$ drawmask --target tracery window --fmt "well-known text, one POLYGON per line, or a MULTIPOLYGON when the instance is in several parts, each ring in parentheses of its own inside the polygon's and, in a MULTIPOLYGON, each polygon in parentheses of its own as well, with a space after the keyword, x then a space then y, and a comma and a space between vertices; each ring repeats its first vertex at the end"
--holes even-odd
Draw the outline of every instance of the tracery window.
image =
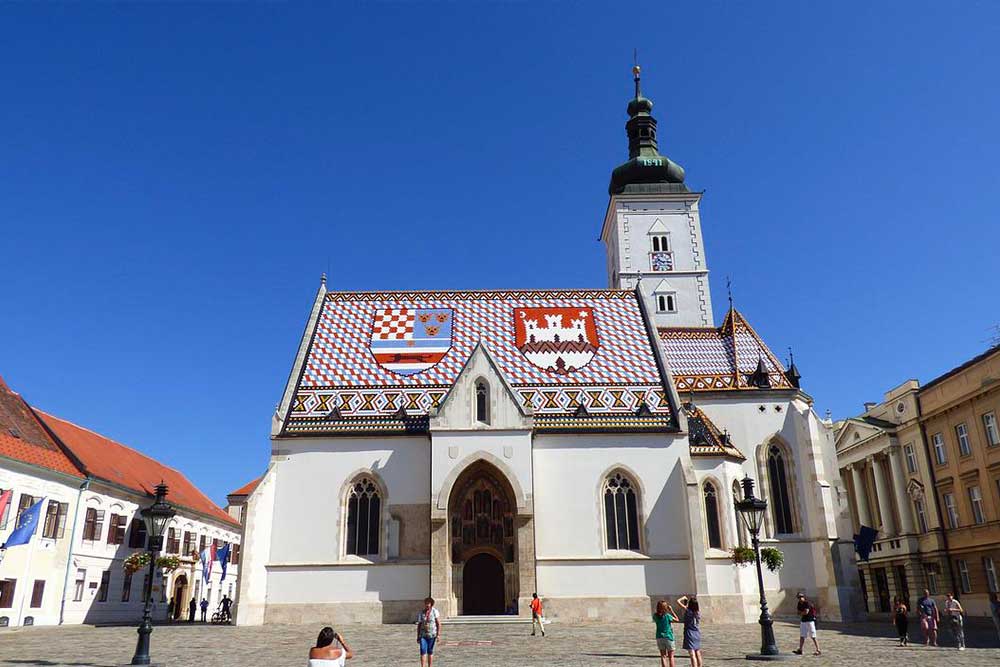
POLYGON ((370 477, 361 477, 352 484, 348 493, 347 504, 347 527, 346 550, 347 555, 368 556, 378 555, 380 540, 381 496, 377 486, 370 477))
POLYGON ((708 547, 712 548, 721 549, 722 547, 721 527, 720 526, 718 500, 715 486, 710 482, 705 482, 703 486, 703 492, 707 526, 708 547))
POLYGON ((744 547, 748 546, 748 539, 747 530, 738 510, 736 508, 738 507, 737 503, 742 499, 742 490, 739 482, 734 480, 732 491, 732 498, 736 524, 736 532, 739 546, 744 547))
POLYGON ((768 450, 767 465, 770 490, 769 504, 771 508, 775 531, 778 534, 794 533, 794 528, 790 494, 785 460, 781 449, 775 445, 771 445, 768 450))
POLYGON ((490 424, 489 403, 489 387, 485 380, 480 380, 476 381, 475 390, 475 404, 476 420, 481 423, 490 424))
POLYGON ((634 483, 620 472, 615 472, 606 479, 603 493, 604 501, 607 549, 612 550, 625 550, 640 551, 638 509, 638 497, 634 483))

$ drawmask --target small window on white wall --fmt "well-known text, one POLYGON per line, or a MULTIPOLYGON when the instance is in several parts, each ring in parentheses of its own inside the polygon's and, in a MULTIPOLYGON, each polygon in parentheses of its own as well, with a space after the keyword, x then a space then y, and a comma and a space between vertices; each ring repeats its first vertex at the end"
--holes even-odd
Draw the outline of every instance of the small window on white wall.
POLYGON ((656 297, 657 313, 672 313, 676 312, 676 295, 673 293, 667 293, 665 294, 657 294, 656 297))
POLYGON ((669 235, 663 234, 652 235, 652 248, 653 252, 669 252, 670 250, 669 235))
POLYGON ((475 389, 475 406, 476 420, 481 423, 486 424, 490 424, 489 403, 489 387, 485 380, 480 379, 476 382, 475 389))

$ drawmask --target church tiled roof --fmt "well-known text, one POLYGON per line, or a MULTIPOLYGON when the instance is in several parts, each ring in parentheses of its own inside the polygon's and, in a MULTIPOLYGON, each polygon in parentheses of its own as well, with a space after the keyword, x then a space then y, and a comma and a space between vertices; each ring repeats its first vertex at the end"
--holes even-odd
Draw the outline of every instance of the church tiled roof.
POLYGON ((691 456, 701 456, 716 457, 720 456, 729 457, 742 461, 746 458, 730 441, 728 434, 720 432, 714 423, 698 408, 690 403, 685 403, 684 408, 688 420, 689 444, 691 456))
POLYGON ((722 324, 719 328, 703 327, 672 327, 659 329, 659 336, 679 393, 694 391, 754 390, 760 387, 754 375, 759 364, 763 365, 767 382, 772 389, 793 389, 785 373, 785 369, 739 311, 731 308, 722 324))
POLYGON ((616 427, 628 418, 651 417, 662 427, 676 424, 638 298, 632 290, 523 290, 515 291, 385 292, 326 292, 316 321, 284 424, 284 433, 314 433, 368 430, 381 430, 401 433, 424 429, 428 417, 443 401, 479 342, 487 349, 524 409, 540 420, 558 417, 558 429, 574 418, 582 426, 616 427))

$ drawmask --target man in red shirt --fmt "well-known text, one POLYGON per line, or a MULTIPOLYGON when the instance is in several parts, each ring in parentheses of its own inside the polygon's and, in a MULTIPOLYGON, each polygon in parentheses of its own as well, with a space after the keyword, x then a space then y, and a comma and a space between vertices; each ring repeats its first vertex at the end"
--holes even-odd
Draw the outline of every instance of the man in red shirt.
POLYGON ((542 622, 542 603, 536 592, 533 596, 530 606, 532 614, 532 636, 536 636, 535 626, 537 625, 543 637, 546 636, 542 622))

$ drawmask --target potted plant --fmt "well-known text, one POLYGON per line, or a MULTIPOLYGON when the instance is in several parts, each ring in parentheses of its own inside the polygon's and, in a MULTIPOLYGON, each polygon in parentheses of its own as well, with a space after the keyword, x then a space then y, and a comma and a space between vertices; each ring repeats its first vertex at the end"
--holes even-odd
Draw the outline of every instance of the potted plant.
POLYGON ((176 569, 181 565, 180 558, 175 555, 157 557, 156 566, 167 572, 170 572, 176 569))
POLYGON ((755 554, 752 548, 742 546, 736 546, 731 551, 731 557, 734 564, 741 567, 745 566, 751 563, 755 562, 755 554))
POLYGON ((766 566, 769 571, 774 572, 782 567, 784 558, 782 552, 776 548, 772 547, 765 547, 760 549, 761 562, 766 566))
POLYGON ((142 551, 131 554, 123 562, 123 568, 127 574, 132 574, 148 566, 151 557, 149 553, 150 552, 142 551))

